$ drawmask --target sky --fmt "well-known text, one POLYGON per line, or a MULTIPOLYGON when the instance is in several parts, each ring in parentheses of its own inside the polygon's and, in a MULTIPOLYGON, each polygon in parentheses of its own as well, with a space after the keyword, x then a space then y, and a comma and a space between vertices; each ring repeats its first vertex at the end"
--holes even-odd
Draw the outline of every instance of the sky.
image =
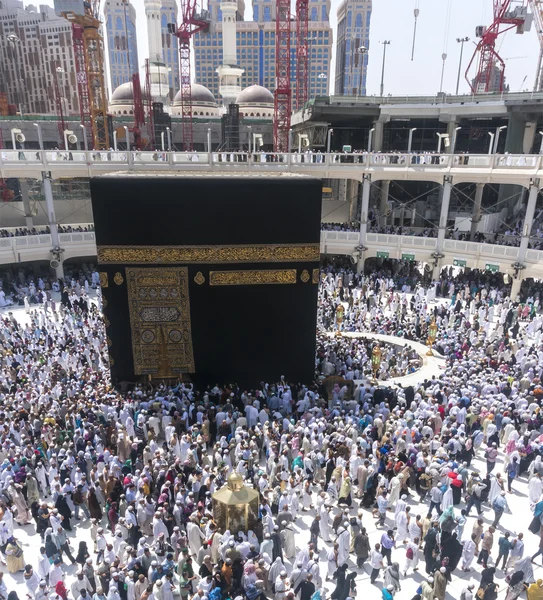
MULTIPOLYGON (((387 49, 384 88, 385 95, 391 94, 395 96, 434 95, 440 91, 440 82, 443 62, 441 54, 446 53, 443 83, 443 92, 455 93, 461 45, 455 39, 468 36, 471 40, 464 45, 463 65, 459 93, 469 93, 469 87, 464 77, 465 70, 474 51, 475 29, 478 25, 491 25, 493 0, 374 0, 370 32, 367 95, 379 95, 381 75, 383 46, 379 42, 391 40, 387 49), (410 61, 414 19, 413 12, 418 5, 419 12, 414 60, 410 61)), ((497 47, 498 52, 506 62, 506 79, 511 91, 533 90, 539 52, 539 44, 534 25, 530 31, 518 36, 513 29, 498 38, 497 47)), ((146 25, 143 0, 131 0, 137 13, 138 49, 140 66, 148 54, 146 25)), ((336 22, 336 12, 341 0, 331 0, 331 23, 334 33, 334 42, 330 82, 334 82, 336 22)), ((251 18, 251 0, 246 0, 246 20, 251 18)), ((523 0, 512 0, 514 6, 523 0)), ((45 0, 52 6, 54 0, 45 0)))

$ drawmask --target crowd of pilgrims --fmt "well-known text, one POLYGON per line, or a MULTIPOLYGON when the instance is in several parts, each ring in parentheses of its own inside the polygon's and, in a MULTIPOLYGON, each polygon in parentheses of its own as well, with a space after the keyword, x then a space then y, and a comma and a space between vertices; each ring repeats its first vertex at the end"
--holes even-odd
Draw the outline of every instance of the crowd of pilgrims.
MULTIPOLYGON (((123 391, 111 387, 99 292, 92 302, 81 282, 64 290, 61 302, 50 301, 32 310, 26 324, 5 308, 0 319, 0 552, 9 575, 0 574, 0 600, 85 600, 262 600, 267 597, 283 600, 355 599, 369 583, 375 585, 384 600, 399 595, 420 600, 445 600, 449 583, 463 573, 469 573, 459 599, 496 600, 499 582, 506 585, 506 600, 525 594, 528 600, 543 600, 543 580, 535 578, 532 558, 524 552, 525 536, 537 536, 543 554, 541 370, 543 366, 542 324, 537 299, 521 304, 508 300, 508 289, 496 274, 472 273, 457 276, 445 269, 439 282, 424 287, 408 265, 395 272, 385 269, 364 276, 330 263, 323 268, 319 297, 319 334, 314 381, 298 383, 283 378, 248 390, 233 384, 196 389, 190 383, 134 385, 123 391), (383 333, 425 342, 432 317, 438 325, 436 347, 444 358, 442 372, 430 379, 393 389, 364 379, 372 343, 367 336, 357 341, 334 335, 338 330, 383 333), (249 531, 220 531, 213 518, 212 495, 235 474, 259 492, 258 520, 249 531), (529 493, 522 500, 531 521, 526 531, 506 531, 499 521, 509 510, 507 494, 522 482, 529 493), (348 380, 330 389, 324 380, 333 373, 348 380), (335 317, 341 301, 345 318, 338 324, 335 317), (28 538, 37 549, 30 551, 22 540, 28 538)), ((410 359, 383 345, 384 375, 391 374, 391 359, 410 359)))

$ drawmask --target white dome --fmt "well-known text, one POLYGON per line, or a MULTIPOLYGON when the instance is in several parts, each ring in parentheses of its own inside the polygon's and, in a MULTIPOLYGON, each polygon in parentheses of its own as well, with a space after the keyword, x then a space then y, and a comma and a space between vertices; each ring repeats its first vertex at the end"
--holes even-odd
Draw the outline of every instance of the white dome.
POLYGON ((257 105, 263 104, 270 105, 274 105, 274 96, 269 90, 259 85, 253 85, 244 89, 238 96, 236 100, 236 104, 241 105, 257 105))

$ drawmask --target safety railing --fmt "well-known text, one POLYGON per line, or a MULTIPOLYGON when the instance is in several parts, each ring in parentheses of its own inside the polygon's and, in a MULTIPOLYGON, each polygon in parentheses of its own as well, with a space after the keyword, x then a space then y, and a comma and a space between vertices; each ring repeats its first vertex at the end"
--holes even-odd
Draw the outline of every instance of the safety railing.
POLYGON ((252 169, 269 168, 273 170, 273 165, 295 169, 299 167, 320 169, 325 166, 331 169, 341 167, 363 167, 367 169, 391 167, 409 169, 443 169, 472 168, 493 170, 516 169, 537 170, 542 168, 542 155, 486 155, 419 153, 323 153, 314 151, 285 153, 263 152, 179 152, 157 151, 93 151, 35 150, 0 150, 0 164, 5 166, 12 165, 43 165, 44 169, 60 165, 98 165, 150 166, 159 164, 185 168, 203 166, 223 168, 237 168, 242 167, 252 169))

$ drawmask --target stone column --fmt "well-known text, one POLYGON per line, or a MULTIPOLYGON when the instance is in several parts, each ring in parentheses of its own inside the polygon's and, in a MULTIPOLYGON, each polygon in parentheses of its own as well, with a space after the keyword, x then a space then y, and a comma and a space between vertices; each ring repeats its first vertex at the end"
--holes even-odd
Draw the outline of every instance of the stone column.
MULTIPOLYGON (((446 176, 444 180, 440 214, 438 231, 436 253, 438 254, 442 254, 443 250, 448 218, 450 200, 452 189, 452 177, 446 176)), ((432 277, 434 281, 439 279, 440 267, 440 263, 441 259, 437 258, 433 270, 432 277)))
POLYGON ((24 210, 25 222, 26 226, 30 228, 34 226, 29 197, 29 187, 28 180, 21 178, 19 182, 21 192, 21 196, 24 210))
POLYGON ((389 189, 390 181, 386 180, 381 180, 381 189, 380 210, 379 225, 383 227, 386 223, 386 214, 388 210, 388 201, 389 189))
MULTIPOLYGON (((52 241, 52 249, 60 249, 60 242, 54 206, 51 181, 51 177, 49 173, 42 173, 43 181, 43 188, 46 206, 48 224, 50 229, 52 241)), ((59 262, 60 262, 59 266, 55 268, 56 275, 59 279, 64 278, 64 274, 62 261, 62 257, 60 254, 59 262)))
POLYGON ((481 207, 482 197, 485 183, 477 183, 476 188, 474 202, 474 206, 471 223, 470 240, 474 241, 478 226, 481 220, 481 207))
MULTIPOLYGON (((530 238, 539 190, 540 189, 539 180, 535 180, 529 187, 529 191, 525 217, 522 229, 522 234, 517 262, 520 267, 524 267, 525 260, 530 238)), ((523 278, 523 268, 520 268, 517 275, 513 277, 511 293, 511 299, 515 300, 519 293, 523 278)))
POLYGON ((357 272, 361 272, 363 270, 365 259, 364 255, 367 239, 367 228, 371 182, 371 175, 364 175, 363 177, 361 202, 360 225, 360 233, 359 238, 360 254, 357 266, 357 272))

